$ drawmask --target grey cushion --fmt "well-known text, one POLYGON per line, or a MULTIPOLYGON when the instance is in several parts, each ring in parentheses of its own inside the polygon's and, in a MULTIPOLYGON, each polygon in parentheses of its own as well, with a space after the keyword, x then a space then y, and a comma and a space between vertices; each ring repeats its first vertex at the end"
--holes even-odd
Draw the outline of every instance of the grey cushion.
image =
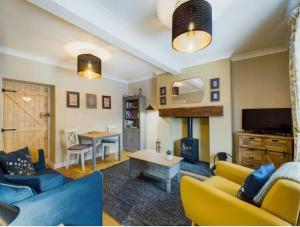
POLYGON ((92 146, 93 145, 87 144, 77 144, 79 145, 74 145, 68 148, 68 150, 81 150, 86 149, 92 146))

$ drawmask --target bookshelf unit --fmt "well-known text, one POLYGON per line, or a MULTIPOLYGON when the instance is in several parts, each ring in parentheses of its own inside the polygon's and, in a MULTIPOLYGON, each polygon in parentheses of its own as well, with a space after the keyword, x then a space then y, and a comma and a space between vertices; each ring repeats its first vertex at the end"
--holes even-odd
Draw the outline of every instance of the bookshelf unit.
POLYGON ((144 130, 145 122, 145 96, 131 96, 129 97, 123 97, 123 142, 124 150, 129 151, 135 151, 140 150, 145 148, 145 133, 144 135, 145 129, 144 130))

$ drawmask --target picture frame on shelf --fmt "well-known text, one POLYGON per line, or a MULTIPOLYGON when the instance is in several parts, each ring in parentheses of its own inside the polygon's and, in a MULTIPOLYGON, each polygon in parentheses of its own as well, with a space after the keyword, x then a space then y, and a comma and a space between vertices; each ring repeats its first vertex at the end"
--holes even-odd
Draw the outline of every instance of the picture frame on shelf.
POLYGON ((80 108, 80 94, 79 92, 67 91, 66 95, 67 99, 67 107, 74 108, 80 108))
POLYGON ((211 91, 211 102, 216 102, 220 101, 220 91, 211 91))
POLYGON ((167 92, 167 91, 166 87, 160 87, 160 96, 166 96, 167 92))
POLYGON ((102 96, 102 109, 111 109, 111 96, 102 96))
POLYGON ((95 94, 91 94, 87 93, 86 96, 86 108, 89 109, 97 109, 97 95, 95 94))
POLYGON ((160 97, 160 105, 166 105, 167 103, 166 97, 160 97))
POLYGON ((211 90, 219 89, 220 87, 220 79, 218 78, 212 78, 214 79, 210 79, 210 86, 211 90))

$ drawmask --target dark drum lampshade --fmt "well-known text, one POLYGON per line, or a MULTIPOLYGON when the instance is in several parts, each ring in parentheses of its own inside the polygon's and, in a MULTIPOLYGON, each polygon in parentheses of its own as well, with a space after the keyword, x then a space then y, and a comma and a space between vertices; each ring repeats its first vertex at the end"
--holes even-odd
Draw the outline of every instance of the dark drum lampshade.
POLYGON ((179 94, 179 87, 175 86, 173 87, 172 88, 172 96, 178 96, 179 94))
POLYGON ((182 4, 177 7, 173 14, 172 31, 172 45, 175 50, 182 52, 194 52, 202 49, 206 47, 211 43, 212 39, 212 7, 207 1, 203 0, 191 0, 182 4))
POLYGON ((89 54, 82 54, 77 56, 77 72, 79 76, 89 79, 93 79, 100 78, 101 76, 101 59, 93 55, 89 54))

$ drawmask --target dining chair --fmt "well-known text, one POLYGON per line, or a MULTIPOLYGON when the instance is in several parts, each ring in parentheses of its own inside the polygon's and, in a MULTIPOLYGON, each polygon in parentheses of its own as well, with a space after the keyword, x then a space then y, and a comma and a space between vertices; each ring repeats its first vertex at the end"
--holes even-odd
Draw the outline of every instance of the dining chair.
MULTIPOLYGON (((118 138, 110 138, 108 139, 102 139, 101 142, 101 146, 102 160, 104 159, 106 151, 108 150, 110 154, 110 151, 111 145, 119 143, 118 138)), ((109 132, 114 132, 119 133, 120 131, 119 127, 115 125, 109 125, 106 127, 106 131, 109 132)), ((115 159, 119 158, 117 156, 118 154, 116 150, 112 153, 115 153, 115 159)))
POLYGON ((78 161, 80 157, 81 159, 81 163, 82 168, 83 172, 85 169, 84 158, 84 154, 90 151, 92 151, 92 146, 88 144, 79 144, 79 141, 77 131, 79 130, 72 128, 74 129, 65 129, 64 131, 66 147, 66 167, 68 170, 70 163, 70 156, 72 155, 76 155, 78 161))

